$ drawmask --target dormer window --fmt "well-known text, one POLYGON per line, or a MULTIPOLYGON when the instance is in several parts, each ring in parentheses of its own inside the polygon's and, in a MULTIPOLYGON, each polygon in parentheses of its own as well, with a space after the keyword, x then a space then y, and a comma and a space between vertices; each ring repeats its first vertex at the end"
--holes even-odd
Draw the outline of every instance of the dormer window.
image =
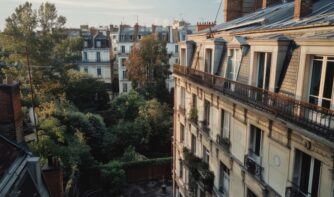
POLYGON ((85 48, 88 47, 88 41, 84 41, 84 46, 85 48))
POLYGON ((310 77, 309 94, 309 102, 316 105, 326 108, 331 109, 333 109, 334 101, 333 89, 334 77, 334 57, 322 56, 314 56, 313 59, 311 67, 310 77))
POLYGON ((256 79, 256 86, 259 88, 266 89, 264 90, 269 90, 270 77, 271 65, 271 53, 260 52, 256 54, 257 56, 257 67, 256 74, 257 72, 256 79))
POLYGON ((205 52, 205 72, 210 73, 211 73, 212 69, 212 49, 206 49, 205 52))
POLYGON ((237 78, 237 70, 238 66, 240 63, 239 59, 240 57, 240 49, 228 49, 228 59, 226 73, 226 78, 232 80, 236 80, 237 78))
POLYGON ((101 48, 101 41, 97 40, 99 41, 96 41, 96 48, 101 48))

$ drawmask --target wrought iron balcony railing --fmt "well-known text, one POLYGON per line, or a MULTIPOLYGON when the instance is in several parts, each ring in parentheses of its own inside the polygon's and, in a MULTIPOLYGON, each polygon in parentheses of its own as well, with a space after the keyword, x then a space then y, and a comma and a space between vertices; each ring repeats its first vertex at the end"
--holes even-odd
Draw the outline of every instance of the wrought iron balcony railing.
POLYGON ((220 145, 226 150, 229 151, 230 149, 230 144, 231 146, 230 139, 226 138, 225 138, 222 136, 218 134, 216 137, 216 142, 220 145))
POLYGON ((237 101, 257 109, 274 115, 284 120, 295 124, 327 139, 334 142, 334 111, 326 108, 324 108, 305 102, 277 93, 272 92, 234 81, 187 67, 175 64, 173 70, 175 74, 187 77, 189 79, 195 82, 220 92, 225 95, 237 101))
POLYGON ((262 176, 263 174, 263 168, 259 163, 255 161, 255 160, 251 155, 253 154, 247 154, 249 155, 245 155, 245 166, 248 172, 253 175, 260 180, 264 179, 263 178, 262 176))

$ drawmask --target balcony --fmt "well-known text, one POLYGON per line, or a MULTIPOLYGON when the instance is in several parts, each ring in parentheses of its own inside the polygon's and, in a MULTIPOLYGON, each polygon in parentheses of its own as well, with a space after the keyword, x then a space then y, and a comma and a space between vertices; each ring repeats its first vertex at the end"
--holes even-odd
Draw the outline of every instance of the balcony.
POLYGON ((317 135, 319 135, 333 142, 334 142, 334 111, 329 109, 324 108, 305 102, 280 94, 261 89, 217 76, 180 65, 174 65, 173 70, 175 74, 186 77, 188 79, 196 83, 203 85, 216 91, 220 92, 226 96, 251 107, 273 115, 307 130, 317 135))
MULTIPOLYGON (((206 191, 211 193, 214 186, 214 174, 213 172, 209 170, 209 167, 207 163, 203 162, 201 158, 199 158, 196 156, 186 148, 184 148, 183 151, 184 156, 185 160, 184 159, 185 164, 189 169, 189 175, 189 179, 193 179, 198 184, 206 191)), ((188 181, 191 182, 191 180, 188 181)))
POLYGON ((245 155, 245 166, 248 172, 254 176, 258 179, 261 180, 263 179, 262 175, 263 171, 263 167, 261 166, 257 160, 259 159, 255 157, 254 158, 254 153, 251 153, 251 152, 247 155, 245 155))
POLYGON ((222 136, 218 134, 216 138, 216 142, 221 146, 227 151, 229 151, 231 143, 230 144, 230 139, 222 137, 222 136))
POLYGON ((200 121, 201 125, 200 123, 200 129, 205 133, 208 135, 210 135, 210 130, 209 126, 208 121, 204 119, 205 120, 200 121))
POLYGON ((297 186, 293 185, 294 186, 288 187, 286 189, 286 197, 311 197, 311 194, 306 194, 301 191, 297 186))

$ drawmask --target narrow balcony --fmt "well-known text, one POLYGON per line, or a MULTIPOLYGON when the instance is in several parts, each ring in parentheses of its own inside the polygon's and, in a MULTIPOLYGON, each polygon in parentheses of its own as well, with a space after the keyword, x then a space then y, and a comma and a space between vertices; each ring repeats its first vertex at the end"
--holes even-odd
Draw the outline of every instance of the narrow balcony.
POLYGON ((254 158, 254 153, 249 152, 249 154, 247 155, 245 155, 245 166, 248 172, 257 178, 257 179, 262 180, 263 180, 263 168, 259 163, 257 160, 259 159, 255 157, 254 158))
POLYGON ((225 138, 222 136, 218 134, 216 137, 216 140, 217 144, 218 144, 224 148, 222 149, 224 149, 228 152, 230 151, 230 147, 231 143, 230 144, 230 139, 226 138, 225 138))
POLYGON ((194 82, 220 92, 226 96, 249 106, 278 117, 286 121, 290 122, 315 134, 323 137, 334 143, 334 111, 329 109, 324 108, 283 95, 258 88, 227 79, 180 65, 174 65, 173 69, 175 74, 186 77, 188 79, 194 82))
POLYGON ((210 130, 209 126, 208 121, 204 119, 205 120, 200 121, 201 125, 200 123, 200 129, 205 133, 210 136, 210 130))

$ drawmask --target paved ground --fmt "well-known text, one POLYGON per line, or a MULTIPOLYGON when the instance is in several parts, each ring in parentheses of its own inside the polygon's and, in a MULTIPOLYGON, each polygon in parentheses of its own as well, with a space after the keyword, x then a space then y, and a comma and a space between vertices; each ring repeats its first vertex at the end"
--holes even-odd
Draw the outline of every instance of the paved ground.
POLYGON ((172 197, 172 182, 170 181, 165 181, 166 189, 166 193, 163 193, 162 190, 162 185, 163 185, 162 181, 152 181, 148 182, 145 182, 134 184, 129 185, 125 188, 124 193, 124 197, 172 197))

